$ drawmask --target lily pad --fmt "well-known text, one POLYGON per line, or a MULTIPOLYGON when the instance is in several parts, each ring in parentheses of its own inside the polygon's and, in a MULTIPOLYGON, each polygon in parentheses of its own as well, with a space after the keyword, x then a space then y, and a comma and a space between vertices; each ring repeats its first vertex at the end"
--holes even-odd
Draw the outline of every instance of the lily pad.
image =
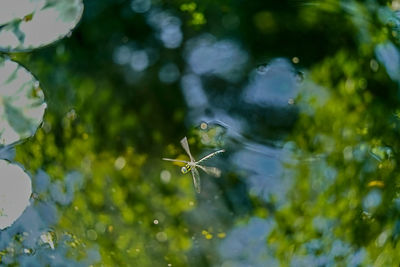
POLYGON ((0 160, 0 230, 1 230, 12 225, 14 221, 18 219, 21 215, 25 209, 30 204, 29 200, 32 192, 31 181, 30 177, 25 173, 23 169, 16 165, 4 160, 0 160))
POLYGON ((34 134, 42 121, 46 105, 43 92, 39 86, 39 82, 33 77, 31 73, 14 61, 0 58, 0 146, 4 146, 12 144, 22 139, 28 138, 34 134))
POLYGON ((60 39, 69 34, 79 21, 83 12, 83 5, 82 0, 2 0, 0 3, 0 51, 6 52, 21 51, 27 51, 50 44, 60 39))

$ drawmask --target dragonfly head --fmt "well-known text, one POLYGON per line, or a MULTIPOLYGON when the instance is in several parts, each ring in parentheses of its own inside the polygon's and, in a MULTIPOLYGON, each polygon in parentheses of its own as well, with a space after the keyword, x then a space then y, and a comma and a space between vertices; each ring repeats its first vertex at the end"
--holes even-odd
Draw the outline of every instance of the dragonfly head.
POLYGON ((184 175, 185 174, 190 171, 191 167, 188 165, 187 165, 183 167, 182 166, 181 171, 184 175))

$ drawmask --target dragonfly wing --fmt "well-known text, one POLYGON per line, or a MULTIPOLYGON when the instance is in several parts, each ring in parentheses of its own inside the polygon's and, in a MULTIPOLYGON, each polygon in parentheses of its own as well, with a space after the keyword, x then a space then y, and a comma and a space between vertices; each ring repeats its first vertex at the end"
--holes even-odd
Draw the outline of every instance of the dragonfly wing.
POLYGON ((187 163, 185 164, 189 163, 189 162, 181 160, 172 159, 166 158, 162 158, 162 160, 176 162, 187 163))
POLYGON ((200 193, 201 192, 200 175, 198 171, 194 166, 191 170, 192 173, 194 186, 197 193, 200 193))
POLYGON ((180 141, 182 146, 190 158, 190 159, 193 163, 195 161, 192 155, 191 154, 188 143, 186 136, 180 141))
POLYGON ((221 175, 221 170, 215 167, 211 167, 199 165, 196 166, 198 167, 208 174, 216 177, 220 177, 221 175))
POLYGON ((221 150, 216 151, 212 153, 211 153, 208 155, 200 159, 197 163, 200 163, 201 162, 209 159, 220 153, 222 153, 226 151, 223 149, 221 150))

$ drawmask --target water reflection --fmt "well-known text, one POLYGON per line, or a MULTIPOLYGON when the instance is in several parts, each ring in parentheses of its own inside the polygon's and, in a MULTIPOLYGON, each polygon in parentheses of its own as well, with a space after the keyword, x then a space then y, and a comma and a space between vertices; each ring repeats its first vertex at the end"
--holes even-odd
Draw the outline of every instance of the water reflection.
POLYGON ((82 187, 82 176, 78 173, 74 172, 67 175, 65 182, 66 189, 60 187, 65 186, 59 181, 51 181, 49 176, 40 169, 33 179, 34 198, 31 198, 31 203, 13 225, 0 233, 1 237, 0 248, 1 251, 8 251, 1 258, 3 264, 13 264, 18 263, 22 266, 40 266, 44 264, 68 264, 76 266, 86 266, 100 260, 100 255, 96 249, 90 249, 87 254, 87 258, 82 261, 78 261, 71 259, 71 246, 75 248, 80 241, 67 232, 54 231, 53 227, 59 223, 60 219, 59 205, 68 205, 74 197, 74 193, 82 187))
POLYGON ((183 93, 185 97, 186 102, 189 106, 193 108, 197 108, 206 107, 206 106, 208 102, 207 97, 204 92, 201 79, 197 75, 191 74, 187 74, 182 77, 181 82, 183 93))
POLYGON ((400 68, 400 55, 398 50, 394 44, 390 42, 386 42, 388 43, 381 44, 376 47, 376 54, 379 61, 384 65, 389 76, 395 81, 399 82, 400 80, 399 74, 400 68))
POLYGON ((151 5, 151 1, 149 0, 134 0, 131 2, 131 6, 132 10, 138 13, 144 13, 150 10, 151 5))
MULTIPOLYGON (((331 1, 323 3, 276 7, 272 2, 255 2, 239 8, 204 6, 171 6, 159 1, 133 0, 110 5, 110 14, 125 14, 122 22, 112 24, 105 4, 94 2, 92 17, 84 22, 80 38, 72 41, 57 55, 64 64, 69 56, 79 64, 93 60, 92 68, 66 71, 76 103, 61 119, 53 109, 35 139, 18 148, 16 157, 32 174, 34 196, 25 212, 13 226, 1 232, 2 264, 18 263, 28 266, 51 264, 87 266, 96 263, 113 266, 133 263, 139 266, 326 266, 399 265, 392 244, 397 244, 400 230, 398 191, 397 158, 399 127, 397 102, 398 84, 398 52, 395 29, 382 22, 391 13, 390 23, 395 27, 397 20, 391 10, 370 1, 368 6, 331 1), (190 177, 182 177, 177 167, 162 163, 161 156, 171 154, 183 159, 184 155, 176 141, 183 135, 188 136, 195 158, 219 147, 226 149, 224 157, 212 159, 224 170, 218 179, 204 175, 202 194, 194 195, 190 177), (89 57, 79 52, 83 42, 93 38, 97 48, 99 36, 111 36, 109 61, 94 48, 89 57), (209 23, 200 28, 191 25, 184 16, 203 11, 209 23), (282 47, 255 47, 263 40, 278 40, 282 47), (331 48, 323 55, 309 48, 315 44, 331 48), (94 19, 96 28, 106 32, 87 30, 94 19), (335 24, 338 36, 325 27, 335 24), (239 34, 225 34, 227 30, 238 30, 239 34)), ((58 92, 62 86, 50 77, 47 82, 58 92)), ((2 150, 1 157, 14 158, 13 151, 2 150)))
POLYGON ((228 233, 226 239, 222 241, 219 249, 223 262, 221 266, 228 267, 251 266, 274 266, 279 265, 278 261, 274 257, 274 252, 273 248, 267 246, 266 240, 268 236, 273 229, 275 223, 271 220, 264 220, 260 218, 251 218, 244 226, 240 226, 228 233))
POLYGON ((149 55, 149 52, 152 53, 153 51, 146 51, 146 49, 137 49, 133 43, 132 45, 121 45, 115 50, 113 54, 113 58, 114 62, 120 65, 128 65, 133 71, 137 72, 141 72, 145 70, 150 64, 154 63, 154 60, 151 60, 152 55, 149 55))
POLYGON ((286 107, 290 101, 296 98, 299 90, 296 77, 294 73, 294 68, 287 59, 275 59, 268 64, 258 67, 257 71, 250 75, 250 83, 244 90, 243 98, 247 103, 265 106, 271 106, 286 107))
POLYGON ((170 14, 169 12, 156 9, 152 9, 148 15, 147 20, 149 24, 155 29, 157 36, 162 42, 165 47, 171 49, 178 48, 181 44, 183 39, 183 35, 181 29, 181 22, 179 18, 170 14))
POLYGON ((256 151, 244 149, 238 152, 233 156, 232 160, 241 170, 245 170, 246 174, 244 180, 248 186, 249 194, 254 195, 266 201, 275 202, 276 205, 281 205, 286 202, 286 195, 291 183, 291 177, 283 177, 282 155, 283 153, 281 150, 267 147, 266 146, 258 145, 256 151), (275 157, 269 157, 264 155, 272 155, 275 157))
POLYGON ((133 51, 131 54, 130 66, 134 71, 138 71, 139 72, 144 70, 148 67, 149 61, 148 57, 146 52, 142 50, 138 50, 140 51, 133 51))
POLYGON ((163 65, 160 70, 158 75, 160 80, 163 82, 168 84, 173 83, 179 79, 180 73, 178 68, 175 64, 171 63, 166 63, 168 64, 163 65))
POLYGON ((187 52, 186 59, 191 70, 198 75, 215 75, 228 80, 229 81, 238 81, 243 73, 242 70, 248 59, 247 53, 241 49, 237 42, 229 40, 222 40, 218 41, 215 37, 209 34, 206 34, 195 38, 188 40, 185 46, 186 54, 187 52))

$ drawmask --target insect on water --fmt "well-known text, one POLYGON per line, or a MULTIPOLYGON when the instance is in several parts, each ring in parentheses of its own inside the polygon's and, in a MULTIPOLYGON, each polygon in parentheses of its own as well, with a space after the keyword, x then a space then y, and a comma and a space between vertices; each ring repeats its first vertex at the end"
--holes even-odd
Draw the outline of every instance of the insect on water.
POLYGON ((199 164, 204 161, 209 159, 220 153, 225 152, 225 150, 219 150, 212 153, 202 158, 198 161, 196 161, 191 154, 186 136, 180 141, 182 146, 188 155, 191 161, 187 161, 165 158, 163 160, 176 162, 185 163, 186 165, 180 169, 183 174, 189 173, 189 170, 192 174, 194 186, 197 193, 201 193, 200 175, 197 169, 198 168, 202 170, 208 174, 217 177, 221 176, 221 172, 218 168, 201 165, 199 164))

